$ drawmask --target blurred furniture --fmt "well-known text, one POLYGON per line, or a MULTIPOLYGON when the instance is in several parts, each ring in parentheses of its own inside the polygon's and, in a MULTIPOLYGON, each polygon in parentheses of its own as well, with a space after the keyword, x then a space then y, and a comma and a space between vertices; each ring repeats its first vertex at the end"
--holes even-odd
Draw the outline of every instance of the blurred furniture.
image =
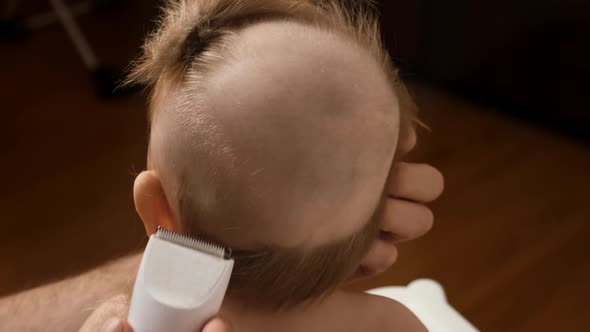
POLYGON ((110 3, 106 0, 91 0, 81 1, 68 6, 61 0, 48 0, 53 11, 35 15, 23 19, 13 16, 21 1, 19 0, 7 0, 3 5, 2 12, 0 18, 0 40, 9 40, 13 41, 21 39, 25 37, 32 31, 56 23, 60 23, 64 28, 84 64, 91 74, 95 83, 97 94, 103 98, 128 94, 133 89, 119 89, 118 85, 122 75, 117 71, 107 67, 100 63, 92 48, 75 20, 75 16, 86 14, 99 7, 110 3))

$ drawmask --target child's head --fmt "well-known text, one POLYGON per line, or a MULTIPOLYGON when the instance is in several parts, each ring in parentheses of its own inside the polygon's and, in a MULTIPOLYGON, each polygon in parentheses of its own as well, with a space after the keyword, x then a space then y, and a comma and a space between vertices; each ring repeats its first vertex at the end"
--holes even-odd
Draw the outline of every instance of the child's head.
POLYGON ((409 125, 410 117, 403 108, 408 99, 381 45, 376 21, 364 12, 347 11, 333 1, 269 0, 186 0, 170 2, 158 31, 147 40, 144 57, 138 62, 131 78, 152 85, 153 92, 150 109, 151 130, 148 166, 151 171, 149 181, 141 177, 135 193, 139 212, 149 230, 156 224, 166 224, 182 232, 229 246, 238 252, 229 292, 248 301, 274 307, 296 304, 323 294, 332 289, 357 267, 376 235, 380 209, 400 130, 409 125), (157 194, 161 185, 163 196, 157 194))

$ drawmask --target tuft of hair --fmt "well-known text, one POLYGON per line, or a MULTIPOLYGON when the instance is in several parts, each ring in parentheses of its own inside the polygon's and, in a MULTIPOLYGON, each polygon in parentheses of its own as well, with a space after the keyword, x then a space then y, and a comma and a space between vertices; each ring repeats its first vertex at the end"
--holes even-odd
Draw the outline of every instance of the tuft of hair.
POLYGON ((126 83, 138 83, 153 87, 162 76, 180 79, 192 63, 199 60, 200 55, 210 50, 213 44, 237 29, 245 25, 269 19, 281 19, 294 21, 345 34, 371 51, 377 61, 390 71, 394 71, 389 57, 382 45, 379 25, 372 1, 368 0, 349 1, 346 5, 340 1, 331 0, 166 0, 155 31, 148 36, 144 45, 142 55, 132 63, 131 70, 126 83))
POLYGON ((217 61, 224 58, 224 45, 235 31, 247 25, 266 20, 277 19, 298 22, 343 35, 351 39, 370 52, 386 73, 393 88, 400 97, 402 134, 417 123, 417 108, 399 76, 397 70, 383 45, 377 11, 373 0, 165 0, 156 29, 147 37, 140 56, 131 63, 129 73, 124 83, 143 85, 152 92, 152 97, 159 89, 159 82, 166 80, 173 83, 180 83, 189 69, 194 67, 197 76, 206 74, 209 68, 214 66, 217 61))

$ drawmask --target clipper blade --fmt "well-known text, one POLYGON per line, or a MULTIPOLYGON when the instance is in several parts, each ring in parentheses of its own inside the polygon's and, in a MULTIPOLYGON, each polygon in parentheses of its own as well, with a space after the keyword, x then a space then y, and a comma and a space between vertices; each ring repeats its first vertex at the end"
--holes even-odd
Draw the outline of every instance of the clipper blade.
POLYGON ((175 232, 158 227, 156 234, 155 234, 157 238, 180 245, 181 246, 196 250, 215 256, 225 259, 230 259, 232 255, 231 249, 204 240, 192 238, 186 235, 175 233, 175 232))

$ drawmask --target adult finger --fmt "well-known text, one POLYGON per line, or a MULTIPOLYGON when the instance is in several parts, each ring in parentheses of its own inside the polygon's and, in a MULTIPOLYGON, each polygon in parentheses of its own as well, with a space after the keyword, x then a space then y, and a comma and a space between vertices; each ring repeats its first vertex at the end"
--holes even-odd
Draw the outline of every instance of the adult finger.
POLYGON ((219 317, 216 317, 209 321, 203 329, 202 332, 232 332, 233 328, 230 322, 219 317))
POLYGON ((403 162, 399 162, 394 164, 388 186, 388 194, 393 197, 411 201, 426 203, 435 200, 442 194, 444 187, 444 179, 440 171, 430 165, 424 164, 409 163, 403 162))
POLYGON ((133 332, 133 331, 130 325, 125 321, 118 318, 114 318, 106 322, 100 331, 101 332, 133 332))
MULTIPOLYGON (((233 328, 229 322, 218 317, 212 318, 212 320, 208 322, 202 330, 197 332, 232 332, 233 328)), ((100 332, 133 332, 131 327, 126 321, 116 318, 114 318, 106 322, 100 332)))
POLYGON ((396 155, 398 157, 402 156, 408 153, 414 149, 417 143, 417 135, 415 130, 412 126, 407 132, 403 133, 399 140, 396 155))
POLYGON ((373 276, 382 273, 390 267, 397 260, 398 252, 394 244, 390 242, 381 240, 376 240, 373 244, 370 250, 361 263, 359 268, 361 276, 373 276))
POLYGON ((385 204, 383 218, 380 223, 380 227, 381 231, 392 235, 391 242, 396 243, 415 239, 427 233, 432 227, 434 218, 431 210, 425 205, 408 201, 396 199, 388 199, 385 204))

